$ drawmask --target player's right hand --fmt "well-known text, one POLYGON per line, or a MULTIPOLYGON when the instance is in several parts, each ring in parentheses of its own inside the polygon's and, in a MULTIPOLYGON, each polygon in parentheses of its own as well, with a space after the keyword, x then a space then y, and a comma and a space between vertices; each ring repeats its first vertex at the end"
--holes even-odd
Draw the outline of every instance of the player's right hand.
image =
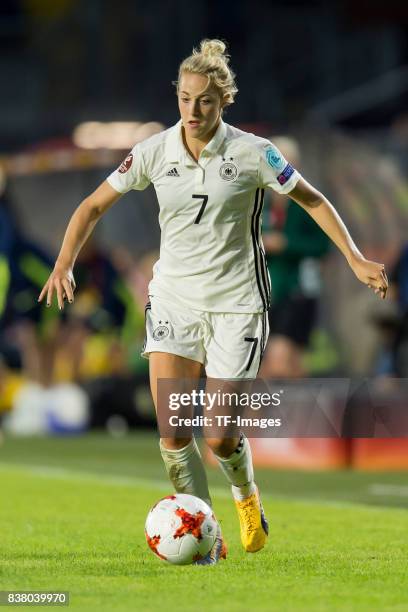
POLYGON ((66 298, 70 304, 74 301, 74 293, 76 286, 73 274, 72 268, 56 263, 54 269, 43 288, 37 301, 40 302, 47 296, 46 303, 47 307, 50 307, 52 302, 54 290, 56 294, 59 309, 62 310, 64 306, 64 301, 66 298))

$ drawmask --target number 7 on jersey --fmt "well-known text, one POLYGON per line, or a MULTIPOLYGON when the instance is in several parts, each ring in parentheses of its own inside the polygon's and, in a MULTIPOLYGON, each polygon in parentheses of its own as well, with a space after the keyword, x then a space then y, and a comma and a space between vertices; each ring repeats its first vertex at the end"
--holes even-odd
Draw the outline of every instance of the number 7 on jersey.
POLYGON ((200 195, 194 194, 191 196, 195 199, 203 199, 200 209, 196 218, 194 222, 194 224, 199 224, 203 214, 208 201, 208 195, 200 195))

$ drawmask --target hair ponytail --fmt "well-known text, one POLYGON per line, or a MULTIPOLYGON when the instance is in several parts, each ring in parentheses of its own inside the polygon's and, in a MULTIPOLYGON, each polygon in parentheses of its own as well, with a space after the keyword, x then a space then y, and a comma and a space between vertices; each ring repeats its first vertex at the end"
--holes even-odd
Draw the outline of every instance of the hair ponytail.
POLYGON ((194 48, 192 54, 183 61, 180 66, 178 80, 176 83, 177 87, 183 73, 184 72, 200 74, 207 77, 219 90, 225 104, 228 105, 233 103, 235 96, 238 91, 235 80, 235 75, 229 66, 230 57, 226 51, 226 45, 223 41, 216 39, 205 39, 201 41, 199 50, 194 48))

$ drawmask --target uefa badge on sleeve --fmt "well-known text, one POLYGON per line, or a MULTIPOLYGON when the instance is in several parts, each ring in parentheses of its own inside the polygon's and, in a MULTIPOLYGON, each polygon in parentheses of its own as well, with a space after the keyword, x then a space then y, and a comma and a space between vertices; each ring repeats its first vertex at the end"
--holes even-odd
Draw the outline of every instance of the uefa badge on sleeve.
POLYGON ((219 169, 219 173, 221 178, 226 181, 232 181, 236 179, 238 175, 238 171, 237 167, 233 162, 232 156, 227 162, 225 158, 223 158, 223 162, 219 169))
POLYGON ((271 167, 279 171, 282 171, 286 163, 284 158, 281 155, 278 150, 272 147, 273 146, 268 146, 265 151, 266 160, 271 167))
POLYGON ((287 182, 294 172, 294 168, 289 164, 287 164, 283 171, 277 178, 278 182, 282 185, 283 185, 287 182))

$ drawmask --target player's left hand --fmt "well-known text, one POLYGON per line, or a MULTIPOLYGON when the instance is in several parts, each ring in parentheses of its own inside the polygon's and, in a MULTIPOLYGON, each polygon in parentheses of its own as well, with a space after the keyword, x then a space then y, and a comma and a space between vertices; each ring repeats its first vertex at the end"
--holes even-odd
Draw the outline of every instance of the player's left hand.
POLYGON ((388 287, 388 281, 384 264, 379 263, 368 260, 362 257, 352 261, 350 264, 353 271, 359 280, 370 288, 374 290, 375 294, 379 294, 382 299, 385 299, 388 287))

